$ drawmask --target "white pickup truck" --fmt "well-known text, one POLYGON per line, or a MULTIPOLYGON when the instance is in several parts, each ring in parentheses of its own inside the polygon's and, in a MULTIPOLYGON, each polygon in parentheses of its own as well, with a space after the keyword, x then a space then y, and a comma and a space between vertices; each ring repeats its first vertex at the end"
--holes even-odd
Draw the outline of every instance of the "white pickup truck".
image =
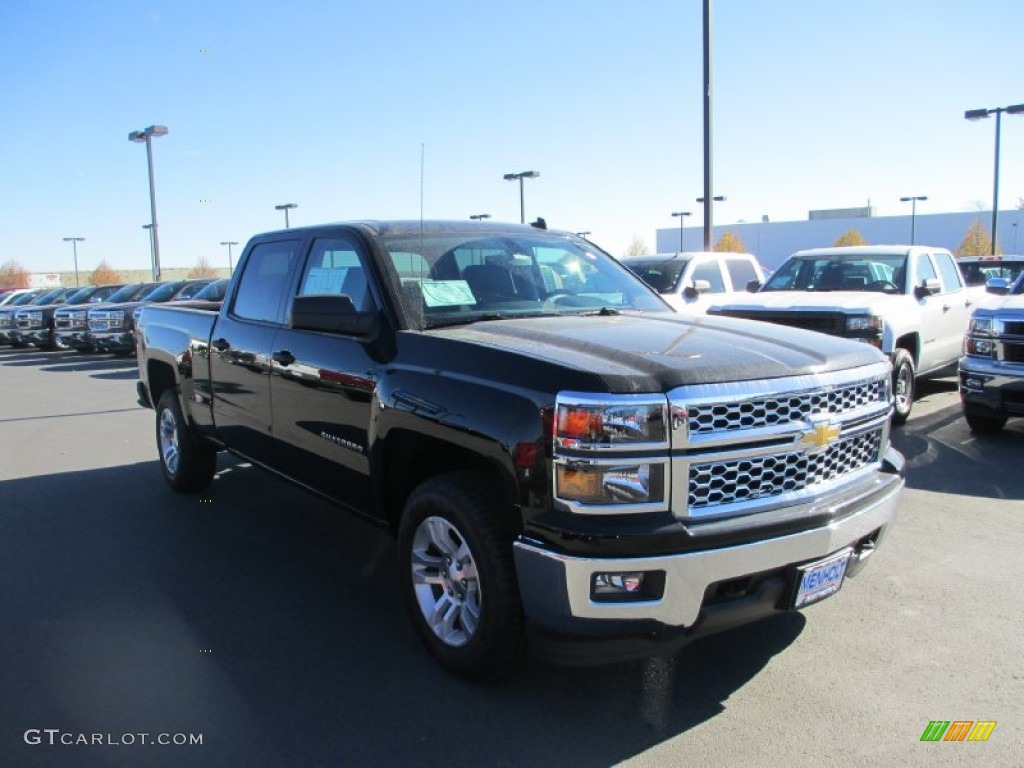
POLYGON ((678 312, 691 315, 705 314, 708 307, 731 294, 742 294, 764 282, 764 272, 752 254, 734 252, 682 252, 673 254, 624 257, 619 261, 655 290, 678 312))
POLYGON ((962 351, 972 300, 955 259, 947 249, 923 246, 854 246, 807 250, 794 253, 771 277, 757 293, 709 306, 708 314, 734 316, 805 328, 832 335, 861 339, 888 354, 893 365, 894 423, 904 423, 911 412, 917 378, 954 372, 962 351))

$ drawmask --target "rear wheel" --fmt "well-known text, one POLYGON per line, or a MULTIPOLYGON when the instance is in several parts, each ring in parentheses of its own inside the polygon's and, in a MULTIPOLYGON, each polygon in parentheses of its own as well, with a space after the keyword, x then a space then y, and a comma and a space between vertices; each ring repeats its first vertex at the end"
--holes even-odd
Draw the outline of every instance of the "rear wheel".
POLYGON ((913 359, 908 351, 903 349, 898 349, 893 358, 892 384, 894 399, 893 424, 902 424, 906 422, 912 409, 915 392, 915 372, 913 359))
POLYGON ((999 415, 982 415, 975 413, 964 412, 965 419, 971 431, 977 433, 996 433, 1002 430, 1007 421, 1007 417, 999 415))
POLYGON ((175 390, 166 390, 161 397, 156 410, 156 437, 163 473, 169 485, 175 490, 181 492, 194 492, 206 487, 212 480, 216 470, 216 449, 193 435, 182 412, 175 390))
POLYGON ((509 672, 525 650, 524 620, 512 560, 512 531, 499 512, 501 504, 484 476, 459 472, 428 479, 413 492, 404 509, 398 536, 403 591, 419 636, 435 660, 454 673, 470 679, 493 678, 509 672))

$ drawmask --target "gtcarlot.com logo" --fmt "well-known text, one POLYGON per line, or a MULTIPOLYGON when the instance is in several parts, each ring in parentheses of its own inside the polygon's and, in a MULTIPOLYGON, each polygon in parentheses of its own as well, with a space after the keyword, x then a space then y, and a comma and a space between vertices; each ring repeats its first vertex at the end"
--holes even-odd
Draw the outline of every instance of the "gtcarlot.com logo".
POLYGON ((170 746, 203 746, 203 734, 169 733, 155 733, 143 732, 118 734, 112 733, 91 733, 64 731, 52 728, 28 729, 23 734, 24 742, 29 745, 70 746, 130 746, 147 745, 170 746))

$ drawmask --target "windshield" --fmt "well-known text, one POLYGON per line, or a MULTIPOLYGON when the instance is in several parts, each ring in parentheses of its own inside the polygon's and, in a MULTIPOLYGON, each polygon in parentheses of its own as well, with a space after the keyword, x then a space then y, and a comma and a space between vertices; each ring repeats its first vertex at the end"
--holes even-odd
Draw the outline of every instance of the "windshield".
POLYGON ((467 233, 426 233, 385 237, 384 243, 404 288, 399 298, 413 323, 426 328, 504 318, 626 310, 665 312, 671 311, 649 288, 621 265, 587 241, 540 234, 499 234, 482 237, 467 233))
POLYGON ((194 297, 197 300, 222 301, 225 295, 228 282, 226 279, 218 279, 202 288, 194 297))
POLYGON ((684 258, 670 258, 666 259, 636 260, 631 259, 621 262, 650 286, 660 293, 667 294, 675 292, 681 276, 690 259, 684 258))
POLYGON ((39 295, 37 292, 29 292, 17 296, 8 303, 7 306, 19 306, 30 303, 33 299, 39 295))
POLYGON ((113 303, 128 301, 143 288, 143 284, 136 283, 124 286, 112 294, 107 300, 108 302, 113 303))
POLYGON ((66 299, 65 303, 69 305, 74 305, 87 302, 95 294, 97 290, 94 286, 89 286, 77 290, 66 299))
POLYGON ((62 288, 59 288, 42 294, 35 299, 31 304, 44 305, 59 301, 64 294, 66 289, 62 288))
POLYGON ((842 256, 792 257, 773 273, 761 291, 866 291, 890 293, 905 293, 905 279, 906 255, 847 254, 842 256))
POLYGON ((175 292, 181 288, 182 282, 170 282, 155 285, 152 289, 137 296, 136 300, 159 303, 168 301, 173 296, 175 292))
POLYGON ((1005 260, 1001 259, 985 261, 958 261, 966 286, 984 286, 989 279, 996 278, 1003 278, 1012 283, 1024 270, 1024 257, 1020 257, 1019 260, 1005 260))
POLYGON ((176 301, 192 299, 206 287, 208 286, 210 281, 202 280, 203 281, 188 282, 178 288, 177 292, 173 294, 172 298, 176 301))

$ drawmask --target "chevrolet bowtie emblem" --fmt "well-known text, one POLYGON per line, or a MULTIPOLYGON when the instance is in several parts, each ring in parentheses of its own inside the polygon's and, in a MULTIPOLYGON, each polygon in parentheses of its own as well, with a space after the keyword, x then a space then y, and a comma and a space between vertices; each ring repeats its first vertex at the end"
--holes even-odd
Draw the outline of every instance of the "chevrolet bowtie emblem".
POLYGON ((825 424, 817 424, 812 431, 805 433, 801 439, 801 443, 815 450, 820 450, 826 447, 839 437, 841 429, 839 425, 825 424))

